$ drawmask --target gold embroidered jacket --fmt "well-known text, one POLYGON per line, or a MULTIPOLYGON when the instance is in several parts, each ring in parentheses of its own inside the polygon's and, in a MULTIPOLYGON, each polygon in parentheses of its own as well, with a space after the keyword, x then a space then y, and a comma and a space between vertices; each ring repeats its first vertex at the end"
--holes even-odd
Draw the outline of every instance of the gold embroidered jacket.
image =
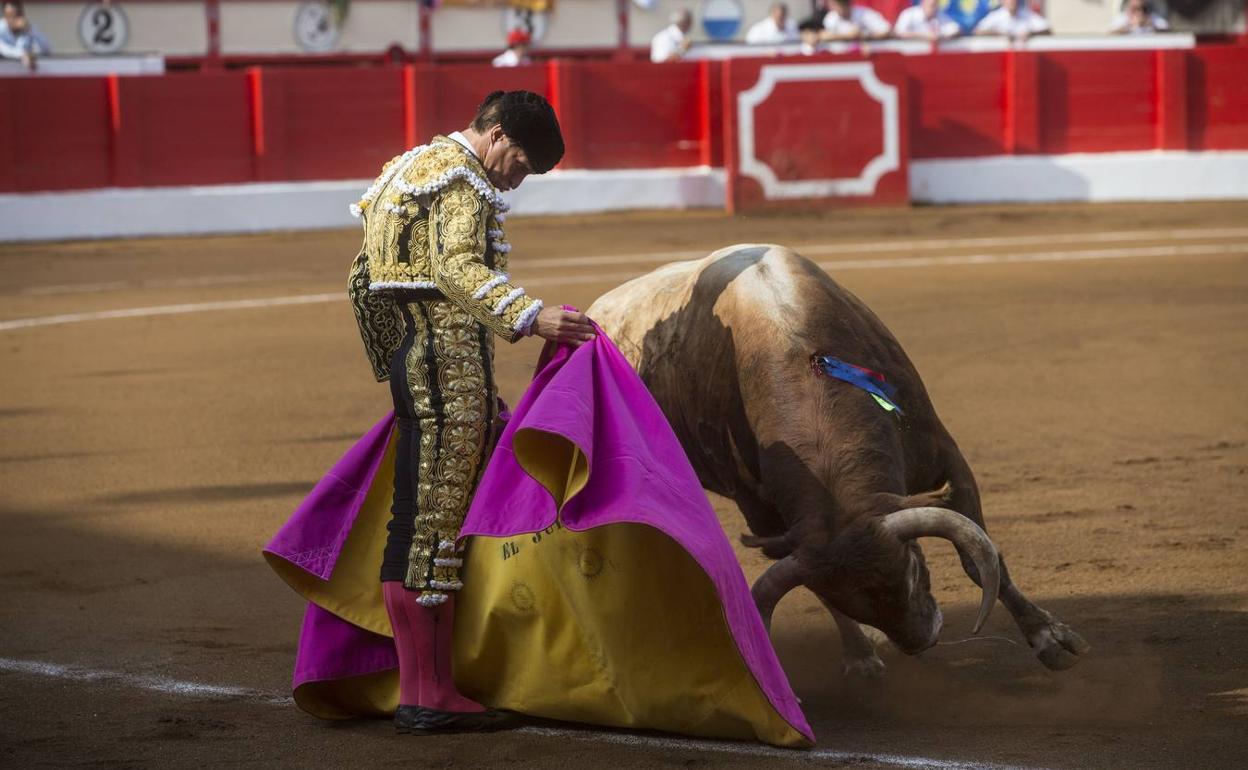
POLYGON ((541 301, 527 296, 524 290, 512 285, 505 268, 510 247, 501 228, 508 206, 490 182, 478 159, 455 141, 439 136, 431 144, 419 146, 390 161, 352 212, 363 219, 364 243, 350 270, 349 294, 376 379, 388 380, 391 357, 402 341, 404 328, 396 293, 434 290, 464 309, 491 331, 513 342, 523 334, 542 307, 541 301))

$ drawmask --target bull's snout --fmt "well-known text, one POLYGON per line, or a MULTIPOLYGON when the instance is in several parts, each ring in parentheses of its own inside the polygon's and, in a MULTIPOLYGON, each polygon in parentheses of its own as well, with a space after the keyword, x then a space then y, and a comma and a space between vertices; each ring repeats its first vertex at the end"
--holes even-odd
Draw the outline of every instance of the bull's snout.
POLYGON ((915 655, 936 645, 943 627, 943 614, 938 606, 934 606, 927 623, 917 627, 903 639, 890 639, 899 650, 908 655, 915 655))

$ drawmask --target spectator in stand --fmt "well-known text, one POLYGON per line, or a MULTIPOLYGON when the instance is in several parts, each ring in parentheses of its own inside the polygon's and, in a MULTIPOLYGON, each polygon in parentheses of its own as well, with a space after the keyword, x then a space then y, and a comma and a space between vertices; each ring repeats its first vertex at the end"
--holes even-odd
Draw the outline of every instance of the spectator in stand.
POLYGON ((777 45, 796 41, 799 37, 797 23, 790 17, 788 7, 784 2, 776 2, 771 5, 768 17, 751 26, 745 37, 745 42, 749 44, 770 45, 777 45))
POLYGON ((1166 19, 1155 12, 1148 0, 1125 0, 1122 7, 1122 11, 1114 20, 1110 30, 1111 34, 1150 34, 1169 31, 1169 25, 1166 19))
POLYGON ((652 62, 659 63, 680 61, 688 50, 690 45, 689 31, 692 27, 692 13, 687 9, 681 9, 671 14, 670 25, 656 34, 652 40, 650 57, 652 62))
POLYGON ((1032 36, 1049 34, 1051 30, 1048 21, 1040 14, 1030 9, 1025 3, 1018 0, 1002 0, 1001 6, 984 17, 974 28, 974 35, 1005 36, 1016 42, 1024 42, 1032 36))
POLYGON ((533 62, 528 55, 529 48, 531 44, 531 35, 523 29, 513 29, 507 35, 507 49, 492 60, 493 67, 511 67, 527 65, 533 62))
POLYGON ((936 41, 951 39, 960 35, 960 26, 948 15, 939 9, 939 0, 920 0, 919 4, 905 9, 899 15, 893 29, 893 34, 898 38, 936 41))
POLYGON ((52 50, 46 39, 27 19, 21 0, 4 0, 3 5, 3 19, 0 23, 0 57, 20 60, 27 69, 35 69, 37 57, 49 55, 52 50))
POLYGON ((853 4, 853 0, 830 0, 826 6, 828 10, 823 20, 824 30, 820 38, 830 41, 845 41, 879 39, 887 38, 891 32, 891 25, 879 12, 867 7, 853 4))
POLYGON ((800 53, 805 56, 813 55, 822 52, 821 35, 823 31, 823 24, 820 18, 811 18, 802 22, 799 28, 800 44, 800 53))

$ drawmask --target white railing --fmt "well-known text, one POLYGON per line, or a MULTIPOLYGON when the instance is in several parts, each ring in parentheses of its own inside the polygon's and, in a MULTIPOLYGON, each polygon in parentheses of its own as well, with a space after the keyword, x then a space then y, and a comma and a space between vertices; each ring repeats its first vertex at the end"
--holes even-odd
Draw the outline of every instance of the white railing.
POLYGON ((35 70, 27 70, 18 60, 0 60, 0 77, 62 76, 137 75, 159 75, 165 73, 165 58, 158 54, 106 56, 55 56, 39 58, 35 70))
MULTIPOLYGON (((999 52, 1008 50, 1059 51, 1188 49, 1196 47, 1195 35, 1190 33, 1170 33, 1154 35, 1113 36, 1063 36, 1047 35, 1034 37, 1024 42, 1014 43, 1002 37, 962 37, 934 44, 925 41, 892 39, 857 43, 835 42, 823 44, 819 50, 829 53, 838 54, 861 52, 896 52, 908 55, 920 55, 939 52, 999 52)), ((801 46, 797 43, 778 45, 752 45, 741 43, 712 44, 695 44, 685 58, 717 60, 742 57, 764 57, 801 54, 801 46)))

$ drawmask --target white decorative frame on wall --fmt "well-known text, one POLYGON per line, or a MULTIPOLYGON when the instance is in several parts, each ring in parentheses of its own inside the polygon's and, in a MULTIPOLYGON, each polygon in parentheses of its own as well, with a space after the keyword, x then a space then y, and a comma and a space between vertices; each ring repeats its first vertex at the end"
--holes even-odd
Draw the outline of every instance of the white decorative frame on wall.
POLYGON ((761 68, 758 83, 738 95, 738 151, 740 160, 739 173, 759 181, 767 200, 845 196, 866 196, 874 193, 879 179, 885 174, 900 169, 899 90, 879 80, 870 62, 851 62, 795 65, 766 65, 761 68), (754 110, 771 95, 776 85, 783 82, 835 81, 856 79, 870 97, 882 105, 883 151, 868 162, 857 177, 792 181, 779 180, 772 168, 755 156, 754 110))

